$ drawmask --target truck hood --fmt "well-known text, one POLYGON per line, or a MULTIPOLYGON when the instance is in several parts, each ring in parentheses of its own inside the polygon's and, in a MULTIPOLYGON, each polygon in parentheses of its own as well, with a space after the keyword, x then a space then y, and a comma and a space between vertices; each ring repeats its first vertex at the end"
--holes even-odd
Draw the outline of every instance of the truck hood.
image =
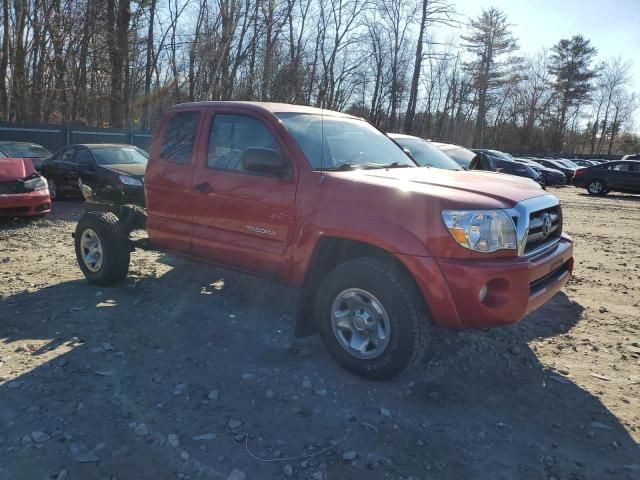
POLYGON ((25 178, 35 173, 35 168, 31 159, 27 158, 4 158, 0 160, 0 181, 12 181, 25 178))
POLYGON ((534 180, 502 173, 478 171, 454 171, 431 168, 396 168, 394 169, 368 170, 360 170, 351 172, 329 173, 332 177, 341 176, 346 180, 375 184, 384 187, 401 191, 435 198, 441 203, 447 203, 453 208, 511 208, 520 201, 547 194, 534 180))
POLYGON ((121 164, 105 165, 102 167, 111 170, 118 173, 136 177, 143 177, 145 173, 146 168, 146 164, 121 164))

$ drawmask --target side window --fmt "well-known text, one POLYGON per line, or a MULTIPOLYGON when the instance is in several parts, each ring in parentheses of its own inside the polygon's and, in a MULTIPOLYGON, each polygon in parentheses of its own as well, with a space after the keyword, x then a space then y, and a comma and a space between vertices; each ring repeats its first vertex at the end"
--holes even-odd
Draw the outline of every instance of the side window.
POLYGON ((61 152, 59 156, 59 160, 63 162, 71 163, 73 162, 74 150, 73 148, 68 148, 61 152))
POLYGON ((165 160, 172 163, 183 165, 189 164, 192 158, 200 119, 200 112, 194 111, 178 112, 171 117, 165 129, 164 136, 162 142, 160 156, 165 160))
POLYGON ((74 163, 80 165, 90 165, 92 162, 91 156, 89 152, 86 148, 77 148, 73 160, 74 163))
POLYGON ((627 163, 620 163, 610 166, 610 169, 616 171, 629 171, 629 164, 627 163))
POLYGON ((207 164, 209 168, 219 170, 226 170, 238 172, 243 172, 241 158, 247 148, 266 148, 279 151, 279 146, 272 134, 262 122, 256 119, 240 115, 224 114, 216 114, 213 123, 210 133, 207 164))

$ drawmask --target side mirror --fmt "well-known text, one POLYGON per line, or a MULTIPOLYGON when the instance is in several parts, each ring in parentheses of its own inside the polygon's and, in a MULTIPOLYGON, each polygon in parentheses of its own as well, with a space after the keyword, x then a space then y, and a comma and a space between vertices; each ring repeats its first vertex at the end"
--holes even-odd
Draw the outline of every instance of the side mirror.
POLYGON ((266 148, 248 148, 243 153, 241 157, 241 163, 244 171, 256 174, 271 176, 279 178, 285 178, 289 172, 289 165, 282 157, 278 151, 266 148))

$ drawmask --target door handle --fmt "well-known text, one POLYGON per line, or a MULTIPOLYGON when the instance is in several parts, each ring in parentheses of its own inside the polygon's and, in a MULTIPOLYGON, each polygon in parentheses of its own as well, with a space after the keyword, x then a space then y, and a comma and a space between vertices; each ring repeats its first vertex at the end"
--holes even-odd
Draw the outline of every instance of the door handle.
POLYGON ((195 185, 194 189, 198 192, 203 194, 207 194, 212 192, 214 190, 212 186, 207 182, 206 182, 195 185))

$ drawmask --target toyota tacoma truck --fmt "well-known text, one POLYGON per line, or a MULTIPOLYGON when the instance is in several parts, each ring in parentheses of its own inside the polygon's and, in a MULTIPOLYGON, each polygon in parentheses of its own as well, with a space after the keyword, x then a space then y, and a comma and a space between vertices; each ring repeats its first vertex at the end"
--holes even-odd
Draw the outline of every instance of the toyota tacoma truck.
POLYGON ((97 205, 81 217, 74 234, 77 259, 86 279, 98 285, 112 285, 126 277, 131 253, 137 248, 161 250, 288 283, 298 291, 297 337, 319 332, 331 356, 348 371, 372 379, 388 379, 417 364, 427 351, 433 325, 454 329, 484 328, 515 323, 553 297, 568 282, 573 266, 572 241, 563 231, 561 203, 530 180, 488 173, 419 168, 400 146, 366 121, 346 114, 296 105, 243 102, 204 102, 176 105, 165 113, 154 139, 144 179, 145 205, 97 205), (133 241, 130 233, 144 227, 148 235, 133 241))

